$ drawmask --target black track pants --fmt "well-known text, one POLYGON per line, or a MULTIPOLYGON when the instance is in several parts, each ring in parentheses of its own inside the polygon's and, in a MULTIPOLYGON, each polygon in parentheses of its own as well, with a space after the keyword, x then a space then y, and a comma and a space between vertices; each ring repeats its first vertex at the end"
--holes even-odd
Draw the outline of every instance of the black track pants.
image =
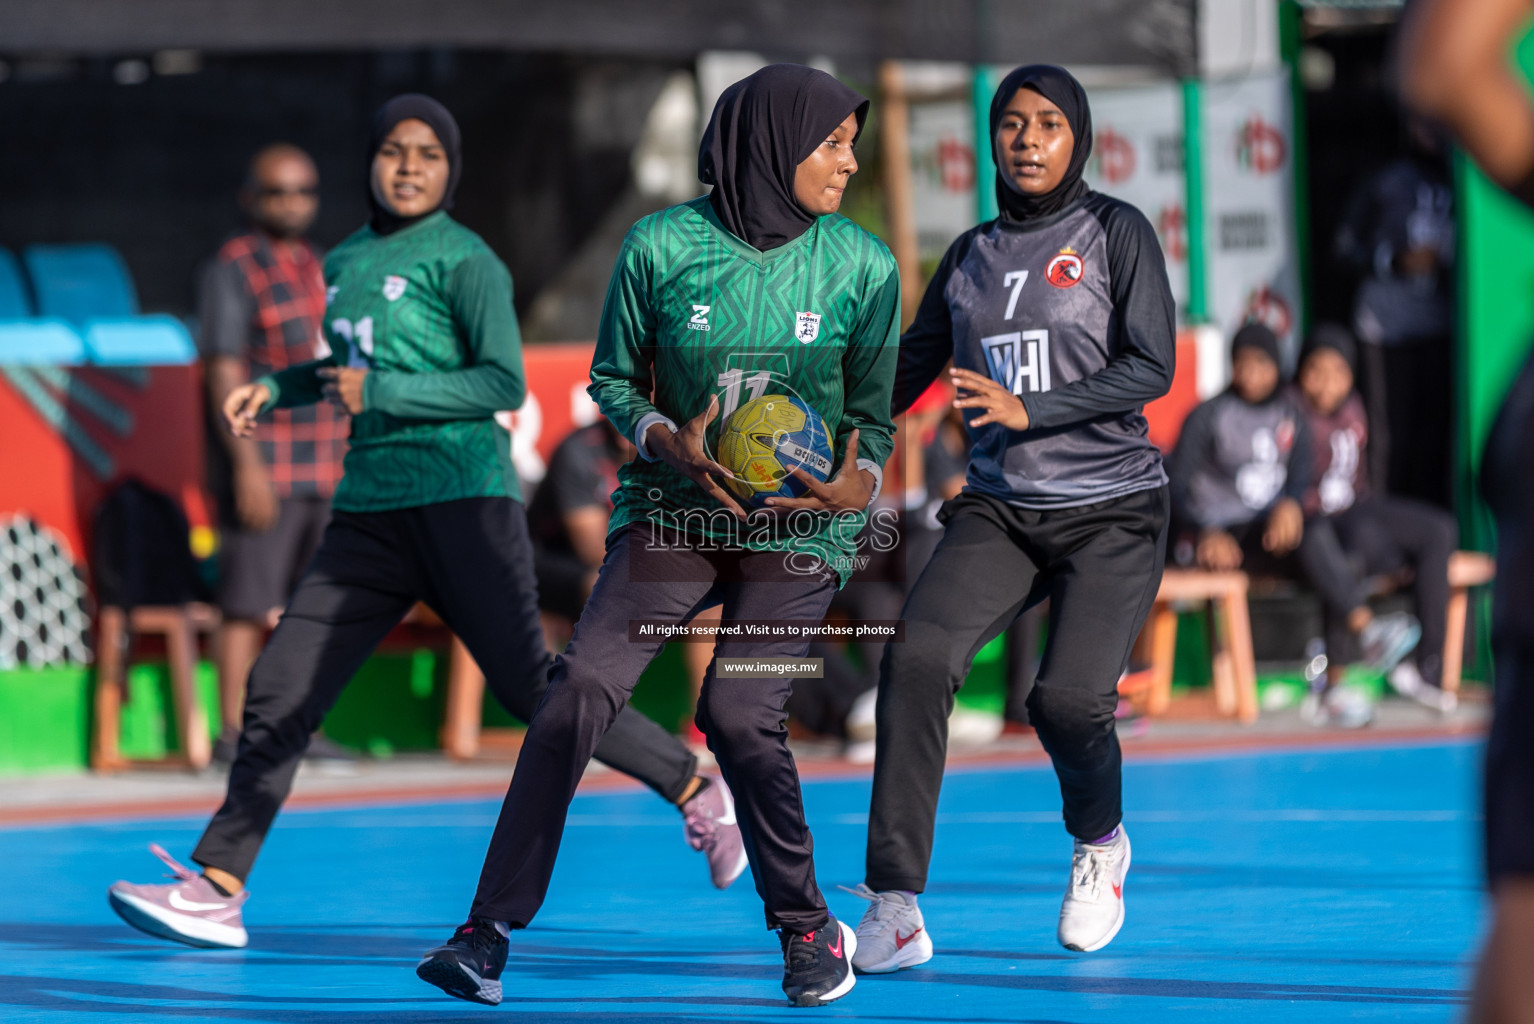
POLYGON ((1027 701, 1028 716, 1053 762, 1062 794, 1066 828, 1078 839, 1093 840, 1111 831, 1121 819, 1121 754, 1114 726, 1118 680, 1158 588, 1163 570, 1168 499, 1164 486, 1091 506, 1047 512, 1020 509, 983 495, 964 493, 944 506, 945 535, 905 603, 905 642, 887 644, 881 667, 877 717, 877 750, 867 854, 866 883, 875 890, 924 890, 932 849, 936 811, 946 755, 948 714, 975 654, 1030 606, 1050 599, 1048 639, 1039 674, 1027 701))
MULTIPOLYGON (((608 732, 644 670, 665 641, 630 637, 631 620, 686 621, 704 608, 721 603, 723 620, 778 619, 821 621, 836 589, 834 577, 790 573, 782 552, 747 552, 651 546, 649 527, 636 523, 610 537, 607 556, 567 649, 556 658, 550 685, 531 722, 487 855, 471 913, 525 927, 545 899, 572 797, 591 752, 608 732)), ((699 699, 697 721, 734 796, 738 824, 769 925, 802 934, 821 927, 827 919, 826 905, 815 880, 812 839, 804 815, 797 769, 787 746, 786 707, 791 678, 728 677, 711 662, 699 699)), ((719 639, 716 657, 801 657, 809 639, 719 639)))
POLYGON ((1419 501, 1388 496, 1372 496, 1331 517, 1344 550, 1361 558, 1366 572, 1391 572, 1408 565, 1413 571, 1413 592, 1416 614, 1423 631, 1414 655, 1424 677, 1435 685, 1440 685, 1449 593, 1448 564, 1457 542, 1458 530, 1454 517, 1440 508, 1419 501))
MULTIPOLYGON (((540 628, 530 546, 523 505, 509 498, 474 498, 385 512, 334 514, 316 556, 250 674, 242 733, 224 801, 193 854, 194 861, 246 880, 268 830, 287 795, 310 738, 356 671, 417 600, 426 602, 464 642, 484 672, 490 691, 510 713, 527 721, 548 686, 549 658, 540 628)), ((670 800, 680 796, 695 773, 695 759, 677 739, 626 705, 594 754, 602 762, 642 781, 670 800)))

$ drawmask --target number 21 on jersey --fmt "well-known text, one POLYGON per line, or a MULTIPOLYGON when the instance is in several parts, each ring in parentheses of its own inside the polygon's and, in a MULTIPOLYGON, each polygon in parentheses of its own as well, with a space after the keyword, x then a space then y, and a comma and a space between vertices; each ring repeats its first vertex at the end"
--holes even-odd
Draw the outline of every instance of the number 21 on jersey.
POLYGON ((331 326, 332 332, 347 342, 347 366, 359 368, 371 368, 373 364, 374 343, 373 338, 373 319, 369 316, 355 322, 342 318, 332 319, 331 326))

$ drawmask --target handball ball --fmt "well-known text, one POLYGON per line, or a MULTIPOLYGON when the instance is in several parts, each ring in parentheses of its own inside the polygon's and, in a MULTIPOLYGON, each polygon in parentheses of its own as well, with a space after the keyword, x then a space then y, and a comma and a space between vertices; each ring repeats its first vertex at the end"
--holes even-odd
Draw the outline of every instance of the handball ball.
POLYGON ((802 480, 790 472, 798 466, 821 482, 827 480, 832 467, 832 447, 823 418, 799 397, 767 393, 744 404, 728 417, 721 430, 718 446, 720 463, 737 477, 724 483, 735 496, 759 508, 770 497, 801 497, 809 490, 802 480))

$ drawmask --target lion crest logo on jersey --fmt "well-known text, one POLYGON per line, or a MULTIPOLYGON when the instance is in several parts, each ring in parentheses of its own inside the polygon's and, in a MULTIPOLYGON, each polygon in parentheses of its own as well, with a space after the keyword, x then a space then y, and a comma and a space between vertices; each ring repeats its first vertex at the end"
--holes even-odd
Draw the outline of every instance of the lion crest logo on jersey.
POLYGON ((822 318, 821 314, 808 311, 796 311, 795 318, 794 336, 801 344, 807 344, 814 341, 818 336, 822 318))
POLYGON ((1082 258, 1072 249, 1068 247, 1061 250, 1046 266, 1045 276, 1049 283, 1058 288, 1074 287, 1082 278, 1084 269, 1082 258))
POLYGON ((387 275, 384 280, 382 293, 389 302, 397 301, 405 293, 407 282, 404 277, 396 275, 387 275))

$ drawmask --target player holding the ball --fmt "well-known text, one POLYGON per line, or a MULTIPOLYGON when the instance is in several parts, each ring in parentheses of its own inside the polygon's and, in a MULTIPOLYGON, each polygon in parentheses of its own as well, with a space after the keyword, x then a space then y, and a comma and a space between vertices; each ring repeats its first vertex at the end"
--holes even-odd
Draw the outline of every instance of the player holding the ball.
MULTIPOLYGON (((497 1002, 510 931, 528 926, 544 900, 572 796, 589 759, 664 640, 630 627, 643 620, 686 621, 703 608, 722 603, 724 622, 769 619, 818 623, 851 570, 854 543, 892 447, 891 397, 897 355, 899 284, 893 259, 881 242, 835 212, 857 163, 853 151, 869 102, 825 73, 796 65, 773 65, 728 88, 719 99, 700 147, 700 175, 713 194, 653 214, 633 226, 616 261, 600 326, 589 389, 605 416, 636 441, 641 456, 620 470, 604 564, 567 650, 556 660, 545 697, 530 724, 480 878, 469 922, 451 942, 428 953, 417 973, 453 995, 497 1002), (466 969, 494 984, 494 1000, 463 981, 466 969)), ((853 987, 854 932, 831 916, 816 880, 797 772, 786 743, 785 710, 790 678, 732 675, 715 661, 704 680, 696 718, 734 796, 740 831, 769 928, 778 930, 784 959, 783 990, 794 1005, 814 1006, 839 998, 853 987)), ((807 638, 721 637, 717 657, 803 657, 807 638)))

